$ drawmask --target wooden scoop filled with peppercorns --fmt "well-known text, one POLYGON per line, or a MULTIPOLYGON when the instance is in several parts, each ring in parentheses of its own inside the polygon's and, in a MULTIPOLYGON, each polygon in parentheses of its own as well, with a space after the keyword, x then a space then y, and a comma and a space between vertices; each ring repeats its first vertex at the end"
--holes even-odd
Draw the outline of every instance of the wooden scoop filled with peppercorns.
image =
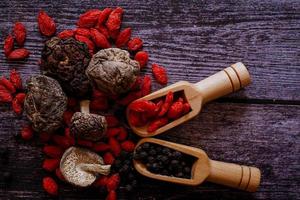
POLYGON ((130 126, 136 134, 142 137, 148 137, 158 135, 180 124, 185 122, 194 117, 199 113, 203 105, 208 102, 236 91, 250 84, 250 76, 248 71, 244 65, 239 62, 195 84, 190 83, 186 81, 181 81, 166 87, 148 95, 133 102, 127 107, 127 118, 130 126))
POLYGON ((203 150, 197 148, 152 138, 142 138, 136 146, 134 154, 134 167, 139 173, 147 177, 163 181, 186 185, 195 186, 200 184, 205 181, 207 181, 247 191, 252 192, 256 191, 260 183, 261 172, 258 168, 211 160, 203 150))

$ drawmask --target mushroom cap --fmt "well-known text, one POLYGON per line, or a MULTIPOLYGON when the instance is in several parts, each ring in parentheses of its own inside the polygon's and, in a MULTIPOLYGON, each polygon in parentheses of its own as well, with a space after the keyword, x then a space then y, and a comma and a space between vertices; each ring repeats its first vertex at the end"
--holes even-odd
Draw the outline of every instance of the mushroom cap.
POLYGON ((107 122, 105 117, 100 115, 87 113, 77 112, 72 116, 71 120, 71 124, 70 128, 71 134, 73 134, 75 138, 79 138, 93 141, 97 141, 101 139, 105 134, 107 127, 107 122))
POLYGON ((67 98, 58 82, 52 78, 42 75, 35 75, 30 78, 27 82, 28 91, 25 98, 24 105, 24 109, 28 119, 33 123, 33 129, 39 132, 47 132, 51 133, 57 129, 62 125, 64 111, 67 109, 67 98))
POLYGON ((104 165, 103 159, 97 154, 87 149, 75 147, 69 147, 64 153, 61 159, 60 164, 60 169, 65 179, 70 183, 77 186, 82 187, 86 187, 92 184, 96 179, 98 174, 108 175, 110 172, 110 165, 104 165))
POLYGON ((91 58, 87 46, 83 43, 78 41, 73 38, 61 39, 57 37, 54 37, 47 41, 42 51, 41 64, 41 68, 44 74, 53 78, 57 80, 61 85, 63 89, 69 96, 73 96, 81 98, 87 95, 91 90, 90 84, 85 72, 91 58))
POLYGON ((95 54, 93 56, 86 71, 86 74, 90 80, 91 83, 100 90, 106 93, 111 94, 119 94, 123 93, 128 92, 136 80, 139 73, 139 63, 136 61, 131 59, 129 54, 127 51, 116 48, 110 48, 104 49, 99 51, 95 54))

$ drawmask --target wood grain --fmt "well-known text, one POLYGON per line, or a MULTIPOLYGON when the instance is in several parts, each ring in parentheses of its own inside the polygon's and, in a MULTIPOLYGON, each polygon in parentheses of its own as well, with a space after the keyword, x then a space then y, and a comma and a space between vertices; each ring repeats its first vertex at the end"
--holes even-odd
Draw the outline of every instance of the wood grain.
MULTIPOLYGON (((144 41, 144 49, 150 53, 150 63, 156 62, 167 67, 171 84, 180 80, 196 82, 238 61, 242 61, 249 69, 253 82, 250 86, 243 90, 206 106, 198 117, 159 137, 160 138, 204 149, 212 159, 248 165, 256 166, 262 170, 262 183, 257 193, 251 194, 212 184, 204 184, 195 188, 166 184, 142 178, 139 189, 131 195, 121 189, 119 195, 120 199, 170 200, 199 199, 299 199, 299 175, 300 95, 300 56, 299 52, 300 40, 300 2, 296 0, 266 0, 228 1, 223 0, 148 1, 144 0, 134 1, 116 1, 106 0, 102 1, 60 0, 1 0, 0 5, 0 46, 16 21, 24 22, 28 30, 28 36, 25 45, 32 53, 27 62, 7 62, 3 55, 3 51, 0 47, 0 75, 8 73, 10 69, 17 68, 22 74, 25 81, 30 75, 40 73, 37 65, 45 37, 41 37, 37 30, 36 16, 39 10, 43 9, 56 19, 59 31, 69 28, 74 28, 78 15, 88 9, 121 6, 126 10, 123 27, 133 27, 133 36, 140 36, 144 41)), ((0 147, 8 147, 10 151, 10 158, 8 166, 0 165, 2 171, 12 170, 14 177, 10 187, 4 187, 2 175, 0 178, 0 199, 51 199, 41 188, 41 178, 46 174, 41 168, 42 158, 41 147, 37 142, 26 143, 14 140, 13 135, 20 131, 22 124, 26 123, 25 118, 16 118, 8 106, 0 104, 0 147)), ((104 194, 92 189, 82 190, 74 188, 66 184, 62 184, 60 199, 104 199, 104 194)), ((144 73, 150 74, 151 70, 149 66, 144 73)), ((159 84, 154 84, 154 89, 160 88, 159 84)))

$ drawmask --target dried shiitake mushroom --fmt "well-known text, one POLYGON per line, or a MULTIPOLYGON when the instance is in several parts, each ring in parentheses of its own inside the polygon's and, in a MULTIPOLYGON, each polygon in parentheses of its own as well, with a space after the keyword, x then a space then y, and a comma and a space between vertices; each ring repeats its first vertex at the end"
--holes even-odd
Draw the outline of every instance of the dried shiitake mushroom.
POLYGON ((63 118, 63 114, 67 107, 67 98, 58 82, 52 78, 42 75, 37 75, 30 78, 27 83, 28 92, 27 92, 24 104, 24 109, 28 118, 32 123, 33 129, 39 132, 47 132, 51 133, 57 129, 62 125, 63 118))
POLYGON ((105 117, 100 115, 94 114, 90 114, 89 111, 89 100, 84 100, 80 102, 81 110, 81 112, 77 112, 72 116, 70 130, 71 134, 73 134, 75 138, 86 139, 86 140, 97 141, 101 139, 105 134, 107 127, 107 123, 105 117))
POLYGON ((96 179, 99 174, 106 175, 110 174, 110 169, 111 165, 105 165, 103 159, 97 154, 87 149, 75 147, 71 147, 65 151, 61 159, 60 164, 60 169, 65 179, 70 183, 77 186, 82 187, 86 187, 92 184, 96 179))
POLYGON ((53 38, 47 41, 43 50, 42 51, 41 64, 41 68, 44 74, 53 78, 57 80, 61 85, 63 89, 68 95, 78 97, 83 97, 90 92, 90 84, 85 72, 90 60, 90 55, 86 44, 77 41, 73 38, 66 39, 64 40, 57 37, 53 37, 53 38))
POLYGON ((111 94, 120 94, 129 91, 131 87, 134 83, 139 73, 139 63, 136 61, 131 59, 129 54, 127 51, 116 48, 110 48, 101 50, 94 55, 91 60, 87 69, 86 70, 86 74, 90 80, 93 85, 100 90, 106 93, 111 94))

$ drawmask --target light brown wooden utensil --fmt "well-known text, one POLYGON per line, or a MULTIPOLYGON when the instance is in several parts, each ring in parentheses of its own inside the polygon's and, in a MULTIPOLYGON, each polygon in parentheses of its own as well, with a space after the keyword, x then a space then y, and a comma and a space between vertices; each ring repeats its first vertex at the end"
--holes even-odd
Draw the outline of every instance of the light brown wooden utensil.
MULTIPOLYGON (((203 105, 208 102, 231 93, 236 91, 250 84, 250 77, 249 73, 244 65, 240 62, 239 62, 195 84, 190 83, 186 81, 181 81, 166 87, 139 99, 153 100, 166 95, 170 91, 176 92, 183 91, 187 101, 191 104, 191 112, 175 120, 160 128, 154 132, 150 133, 147 132, 147 126, 141 127, 136 127, 128 123, 134 132, 138 135, 142 137, 149 137, 157 135, 166 131, 180 124, 185 122, 194 117, 199 113, 203 105)), ((129 111, 127 108, 127 119, 128 117, 129 111)))
POLYGON ((180 178, 156 174, 152 173, 148 171, 145 165, 138 161, 134 160, 134 166, 137 171, 141 174, 147 177, 163 181, 186 185, 196 186, 200 184, 205 181, 207 181, 243 190, 251 192, 255 192, 260 184, 260 180, 261 174, 258 168, 229 163, 222 162, 209 159, 207 155, 203 150, 196 148, 188 146, 157 139, 151 138, 142 138, 136 146, 136 148, 142 144, 147 142, 152 143, 158 144, 169 148, 177 150, 185 154, 192 156, 196 158, 196 160, 192 167, 191 179, 180 178))

